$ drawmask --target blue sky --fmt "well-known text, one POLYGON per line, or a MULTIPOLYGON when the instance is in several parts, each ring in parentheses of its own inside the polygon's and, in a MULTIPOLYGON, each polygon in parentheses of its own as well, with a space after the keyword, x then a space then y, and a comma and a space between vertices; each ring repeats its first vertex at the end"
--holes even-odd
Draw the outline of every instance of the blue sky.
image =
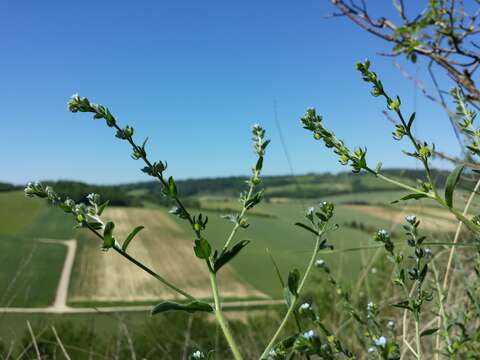
MULTIPOLYGON (((419 136, 434 142, 439 149, 456 154, 459 149, 445 115, 438 107, 414 92, 414 88, 393 66, 390 58, 378 57, 377 51, 388 51, 389 46, 359 29, 345 19, 323 19, 333 10, 328 1, 248 1, 236 2, 214 1, 24 1, 5 1, 0 4, 0 123, 3 135, 0 144, 0 180, 18 183, 46 179, 70 179, 99 183, 115 183, 145 180, 140 164, 129 158, 129 148, 101 123, 84 114, 70 114, 65 106, 69 98, 74 92, 109 107, 121 124, 134 125, 139 142, 146 136, 150 137, 148 149, 152 160, 168 160, 170 173, 177 178, 208 177, 247 174, 254 160, 250 142, 250 125, 259 123, 266 127, 272 142, 265 163, 265 174, 287 174, 289 170, 274 121, 273 108, 276 100, 279 119, 295 173, 317 172, 342 170, 335 157, 300 127, 299 117, 312 105, 324 115, 325 123, 350 145, 367 145, 371 163, 382 161, 386 167, 416 166, 415 162, 401 155, 401 149, 409 149, 406 143, 398 144, 391 139, 391 126, 382 115, 383 101, 369 95, 369 88, 359 77, 353 66, 357 61, 370 58, 376 71, 380 74, 387 89, 402 96, 405 111, 417 110, 416 130, 419 136)), ((420 78, 427 81, 426 71, 420 62, 419 66, 405 65, 420 78)), ((381 1, 373 11, 391 13, 390 1, 381 1)))

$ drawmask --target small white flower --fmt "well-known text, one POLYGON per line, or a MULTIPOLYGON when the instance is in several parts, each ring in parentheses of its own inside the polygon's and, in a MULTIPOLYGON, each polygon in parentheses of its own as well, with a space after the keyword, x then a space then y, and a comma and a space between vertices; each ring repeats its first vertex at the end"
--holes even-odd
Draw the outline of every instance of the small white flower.
POLYGON ((383 336, 379 337, 375 342, 375 345, 381 347, 385 347, 387 340, 385 336, 383 336))
POLYGON ((389 329, 393 329, 395 326, 395 322, 393 320, 389 320, 391 321, 388 321, 387 326, 389 329))
POLYGON ((377 270, 374 266, 371 270, 372 275, 373 274, 376 274, 377 272, 377 270))
POLYGON ((373 310, 374 306, 373 302, 369 302, 367 305, 367 310, 370 312, 373 310))
POLYGON ((269 352, 269 357, 273 358, 274 357, 277 355, 275 349, 271 349, 269 352))
POLYGON ((325 261, 321 259, 317 260, 316 259, 315 266, 320 268, 325 266, 325 261))
POLYGON ((302 303, 304 304, 300 305, 299 309, 301 310, 299 311, 305 311, 311 309, 311 305, 308 303, 302 303))
POLYGON ((192 358, 199 359, 203 356, 201 355, 203 355, 201 351, 198 350, 194 352, 192 356, 194 357, 192 358))
POLYGON ((309 331, 303 333, 303 337, 308 340, 313 338, 315 335, 314 331, 313 330, 309 330, 309 331))
POLYGON ((416 220, 416 215, 412 214, 407 216, 406 215, 405 220, 411 224, 414 224, 415 223, 417 219, 416 220))
POLYGON ((378 231, 378 234, 383 236, 387 236, 389 234, 387 230, 383 229, 382 229, 378 231))
POLYGON ((375 348, 371 347, 368 348, 368 353, 372 353, 375 352, 375 348))

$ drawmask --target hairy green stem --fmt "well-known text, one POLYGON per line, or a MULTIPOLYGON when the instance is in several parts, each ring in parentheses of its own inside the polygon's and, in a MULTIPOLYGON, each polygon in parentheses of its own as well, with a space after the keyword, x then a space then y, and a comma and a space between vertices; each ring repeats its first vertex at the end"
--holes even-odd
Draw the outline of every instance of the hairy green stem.
POLYGON ((426 195, 428 197, 432 197, 432 195, 418 189, 386 176, 368 167, 364 169, 366 170, 366 171, 383 180, 397 186, 413 192, 415 193, 422 194, 426 195))
MULTIPOLYGON (((434 275, 434 280, 436 288, 438 294, 438 298, 440 311, 440 317, 442 324, 444 335, 447 342, 447 347, 449 347, 451 343, 448 330, 448 321, 444 305, 444 299, 443 290, 441 286, 437 269, 433 260, 432 263, 432 268, 434 275)), ((439 334, 437 334, 436 339, 436 346, 438 351, 439 343, 439 334)), ((438 353, 436 357, 438 360, 438 353)))
MULTIPOLYGON (((231 232, 224 245, 223 249, 227 249, 229 245, 233 239, 240 226, 239 222, 243 217, 247 211, 247 209, 244 204, 237 221, 234 226, 231 232)), ((251 182, 247 196, 245 201, 248 201, 252 195, 255 185, 251 182)))
POLYGON ((321 238, 324 232, 323 228, 317 237, 315 242, 315 246, 311 257, 306 269, 303 277, 298 287, 297 292, 298 295, 294 298, 289 307, 283 319, 278 328, 260 357, 261 360, 266 359, 269 353, 282 331, 290 317, 293 313, 299 300, 299 296, 306 282, 308 276, 313 266, 319 250, 319 246, 321 238))
POLYGON ((417 355, 416 353, 417 360, 421 360, 422 356, 421 353, 421 349, 420 332, 419 325, 420 319, 415 319, 415 331, 416 339, 417 351, 417 355))
MULTIPOLYGON (((193 219, 191 215, 178 197, 175 197, 174 200, 177 205, 185 214, 188 222, 190 223, 191 227, 195 234, 197 238, 201 238, 200 230, 196 229, 193 219)), ((139 151, 142 148, 136 144, 131 136, 126 139, 134 149, 139 151)), ((161 174, 155 176, 161 183, 163 187, 168 187, 167 183, 163 177, 163 173, 159 173, 161 174)), ((147 166, 151 169, 153 169, 153 165, 148 159, 146 154, 142 155, 142 159, 147 166)), ((121 128, 115 124, 114 128, 121 132, 121 128)))
MULTIPOLYGON (((400 187, 418 194, 422 194, 434 200, 445 208, 449 210, 458 220, 462 222, 472 231, 476 233, 480 233, 480 226, 475 224, 460 212, 454 208, 447 205, 444 200, 438 194, 435 189, 433 194, 425 192, 381 174, 368 167, 364 169, 379 178, 385 181, 400 187)), ((431 175, 426 175, 429 177, 429 181, 431 181, 431 175)), ((432 189, 434 189, 433 182, 432 185, 432 189)), ((429 171, 426 172, 429 173, 429 171)))
POLYGON ((243 360, 242 356, 234 339, 231 333, 225 318, 224 318, 221 306, 216 278, 216 274, 210 271, 210 278, 212 291, 214 298, 215 312, 215 316, 220 327, 223 333, 233 355, 235 360, 243 360))

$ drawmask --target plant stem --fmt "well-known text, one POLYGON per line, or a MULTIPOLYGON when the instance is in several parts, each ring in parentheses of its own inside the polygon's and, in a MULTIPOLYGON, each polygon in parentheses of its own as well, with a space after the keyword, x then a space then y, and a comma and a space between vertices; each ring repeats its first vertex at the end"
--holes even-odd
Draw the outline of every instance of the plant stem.
MULTIPOLYGON (((442 198, 438 194, 435 190, 434 194, 425 192, 413 187, 398 181, 376 172, 372 168, 365 168, 366 171, 383 180, 390 183, 419 194, 422 194, 434 200, 441 205, 450 211, 458 220, 462 222, 472 231, 476 233, 480 233, 480 227, 467 218, 460 212, 454 208, 448 206, 442 198)), ((428 177, 431 179, 431 176, 428 177)))
POLYGON ((123 257, 124 257, 137 266, 171 289, 179 293, 185 297, 191 300, 195 300, 197 299, 185 291, 179 288, 143 264, 134 258, 117 246, 116 245, 112 248, 123 257))
MULTIPOLYGON (((278 328, 260 357, 260 359, 265 359, 274 345, 279 335, 280 335, 288 320, 294 311, 298 301, 299 296, 297 295, 293 300, 288 309, 283 319, 278 328)), ((319 246, 321 238, 325 230, 322 229, 316 239, 315 246, 312 255, 305 271, 305 273, 299 285, 297 290, 297 294, 301 294, 301 291, 305 284, 308 276, 314 264, 317 255, 319 250, 319 246)))
MULTIPOLYGON (((197 300, 197 299, 185 291, 179 288, 169 281, 146 266, 131 256, 116 245, 114 245, 113 248, 115 251, 140 268, 168 287, 178 293, 190 300, 197 300)), ((103 236, 97 231, 91 227, 86 223, 87 227, 98 237, 103 241, 103 236)))
MULTIPOLYGON (((247 211, 247 209, 244 204, 242 211, 241 209, 241 211, 237 221, 234 226, 231 232, 224 245, 224 249, 228 248, 228 247, 230 243, 233 239, 240 226, 239 222, 243 217, 247 211)), ((246 201, 249 200, 252 195, 255 185, 251 182, 249 189, 246 199, 246 201)))
POLYGON ((227 323, 223 315, 220 303, 218 288, 216 280, 216 274, 210 271, 210 278, 213 296, 214 296, 215 311, 215 315, 218 323, 223 332, 223 333, 233 355, 235 360, 243 360, 242 356, 239 351, 236 343, 234 340, 227 323))
POLYGON ((416 357, 417 355, 417 360, 421 360, 421 344, 420 340, 419 319, 415 319, 415 328, 416 338, 417 352, 416 357))
POLYGON ((369 172, 375 176, 385 181, 415 193, 422 194, 426 195, 428 197, 432 197, 432 195, 422 191, 414 187, 408 185, 379 173, 368 167, 364 169, 369 172))
MULTIPOLYGON (((437 269, 433 260, 432 262, 432 268, 434 275, 435 284, 438 295, 439 306, 440 310, 440 318, 442 323, 445 339, 447 343, 447 347, 449 347, 451 343, 448 330, 448 321, 444 305, 444 301, 445 297, 444 296, 442 287, 441 287, 437 269)), ((439 334, 437 334, 436 339, 436 350, 438 350, 440 341, 439 334)), ((438 360, 438 353, 436 357, 438 360)))

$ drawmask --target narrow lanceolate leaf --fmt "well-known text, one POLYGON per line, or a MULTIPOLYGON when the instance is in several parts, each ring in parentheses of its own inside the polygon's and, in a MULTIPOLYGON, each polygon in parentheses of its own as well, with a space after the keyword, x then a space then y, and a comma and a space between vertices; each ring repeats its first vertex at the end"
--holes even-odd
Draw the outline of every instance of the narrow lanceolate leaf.
POLYGON ((464 165, 459 165, 450 173, 447 179, 445 187, 445 200, 448 207, 453 207, 453 197, 455 188, 458 183, 460 179, 461 174, 464 168, 464 165))
POLYGON ((125 252, 129 244, 138 233, 143 229, 144 229, 144 226, 136 226, 127 237, 123 243, 122 246, 122 250, 125 252))
POLYGON ((174 180, 173 177, 169 177, 168 181, 169 189, 170 194, 171 198, 175 198, 177 195, 177 188, 174 180))
POLYGON ((289 288, 287 287, 286 286, 283 290, 283 293, 284 299, 286 303, 287 307, 290 307, 295 300, 295 296, 297 295, 292 294, 289 288))
POLYGON ((169 301, 165 301, 158 304, 152 308, 151 313, 153 315, 165 312, 172 311, 184 311, 189 313, 200 312, 212 312, 213 308, 207 303, 198 301, 195 301, 188 303, 183 304, 169 301))
POLYGON ((314 233, 312 234, 318 235, 318 231, 315 230, 307 225, 306 225, 302 223, 298 222, 296 223, 295 224, 295 225, 300 227, 308 231, 314 233))
POLYGON ((288 278, 288 287, 291 293, 296 296, 298 294, 298 290, 300 275, 300 273, 298 269, 293 269, 295 270, 290 271, 288 278))
POLYGON ((113 235, 113 230, 115 226, 113 222, 110 221, 105 225, 103 237, 103 249, 107 249, 112 248, 115 242, 113 235))
POLYGON ((392 202, 390 203, 394 204, 397 203, 401 201, 412 200, 410 199, 418 200, 422 198, 428 197, 428 195, 420 193, 411 193, 413 194, 409 194, 399 199, 392 202))
POLYGON ((236 256, 244 247, 248 245, 250 241, 248 240, 243 240, 236 244, 230 249, 223 251, 222 252, 215 261, 213 266, 214 272, 217 272, 220 268, 226 264, 236 256))
POLYGON ((199 258, 204 259, 208 259, 211 254, 211 246, 207 240, 203 238, 199 239, 196 239, 195 242, 194 249, 195 255, 199 258))
POLYGON ((100 205, 99 206, 97 211, 97 215, 100 216, 101 216, 103 212, 108 205, 109 204, 109 200, 106 201, 100 205))
POLYGON ((421 332, 420 337, 431 335, 435 333, 440 329, 438 328, 429 328, 431 329, 427 329, 421 332))
POLYGON ((417 113, 413 112, 410 117, 407 125, 407 128, 409 131, 415 119, 416 115, 416 114, 417 113))

